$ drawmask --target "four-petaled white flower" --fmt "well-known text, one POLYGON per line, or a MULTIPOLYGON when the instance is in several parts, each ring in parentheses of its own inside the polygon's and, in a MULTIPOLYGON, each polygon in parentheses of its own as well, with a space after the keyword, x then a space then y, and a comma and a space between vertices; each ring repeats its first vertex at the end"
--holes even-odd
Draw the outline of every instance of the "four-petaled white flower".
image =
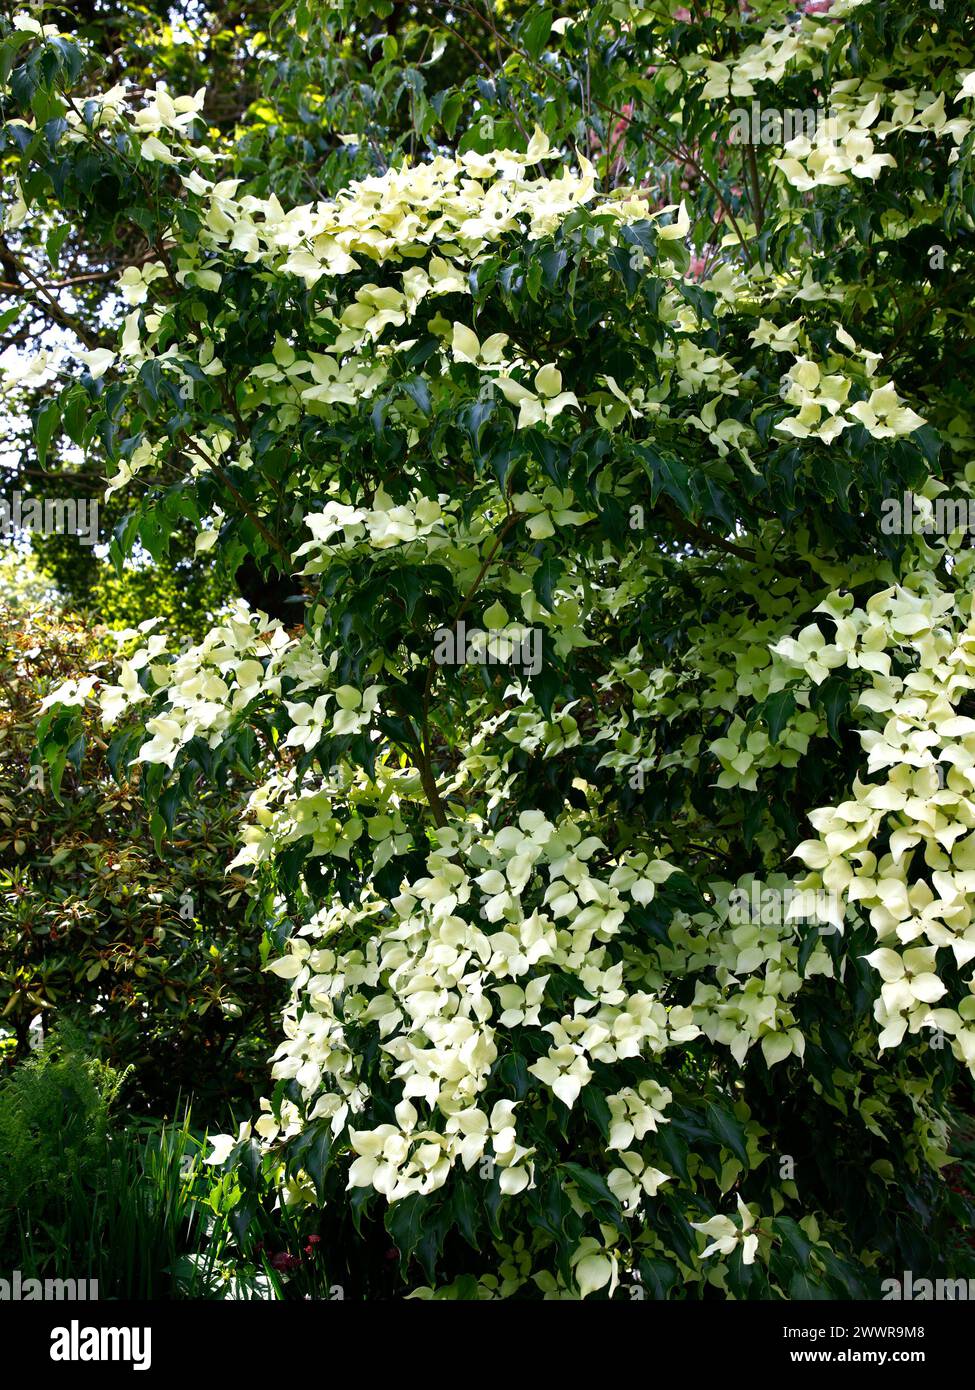
POLYGON ((701 1258, 708 1258, 715 1254, 730 1255, 740 1243, 742 1250, 742 1262, 747 1265, 754 1263, 759 1244, 758 1234, 753 1231, 755 1218, 738 1193, 736 1197, 741 1225, 739 1229, 730 1217, 717 1215, 702 1223, 692 1222, 688 1224, 709 1238, 711 1242, 702 1252, 701 1258))

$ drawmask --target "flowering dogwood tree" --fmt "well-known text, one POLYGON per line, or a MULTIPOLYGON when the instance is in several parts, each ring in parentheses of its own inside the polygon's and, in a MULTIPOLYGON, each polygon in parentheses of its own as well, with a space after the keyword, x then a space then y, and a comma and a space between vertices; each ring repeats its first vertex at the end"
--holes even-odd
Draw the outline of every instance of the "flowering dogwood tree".
POLYGON ((215 1143, 213 1161, 242 1171, 241 1210, 267 1182, 284 1203, 385 1222, 417 1296, 574 1298, 719 1291, 738 1297, 862 1296, 889 1269, 937 1267, 944 1228, 948 1096, 975 1072, 975 633, 968 528, 933 525, 936 503, 973 495, 970 302, 975 26, 962 4, 905 8, 867 0, 680 8, 617 2, 565 9, 413 6, 397 40, 384 4, 286 11, 268 43, 341 153, 309 200, 288 171, 209 119, 204 89, 97 87, 87 46, 41 16, 17 16, 1 37, 9 238, 77 224, 103 246, 135 225, 145 253, 121 273, 118 335, 74 352, 84 369, 36 410, 38 447, 64 428, 132 507, 110 541, 116 562, 190 532, 203 563, 291 578, 291 599, 275 614, 242 600, 192 647, 147 631, 118 665, 48 695, 37 744, 57 773, 77 739, 81 708, 96 701, 118 765, 137 764, 162 835, 197 788, 235 771, 253 782, 235 859, 288 941, 269 968, 291 984, 261 1114, 215 1143), (367 100, 360 84, 332 114, 319 83, 342 43, 379 57, 367 100), (416 51, 425 43, 476 58, 470 75, 433 94, 416 51), (812 111, 803 130, 779 144, 767 112, 812 111), (914 527, 882 524, 909 494, 914 527))

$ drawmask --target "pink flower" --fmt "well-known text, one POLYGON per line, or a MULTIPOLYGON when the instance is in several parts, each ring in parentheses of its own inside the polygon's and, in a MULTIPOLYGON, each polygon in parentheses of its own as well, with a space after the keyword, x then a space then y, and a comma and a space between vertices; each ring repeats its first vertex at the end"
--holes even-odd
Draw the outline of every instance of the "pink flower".
POLYGON ((281 1272, 292 1272, 300 1267, 301 1262, 299 1257, 283 1251, 273 1255, 270 1262, 273 1268, 281 1272))

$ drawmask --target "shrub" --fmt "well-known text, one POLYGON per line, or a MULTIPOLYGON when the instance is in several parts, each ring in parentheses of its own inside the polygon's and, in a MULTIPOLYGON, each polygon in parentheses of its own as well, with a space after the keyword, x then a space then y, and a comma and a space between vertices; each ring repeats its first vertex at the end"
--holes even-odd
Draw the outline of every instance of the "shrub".
POLYGON ((58 770, 57 800, 34 749, 37 707, 48 690, 74 673, 97 668, 115 650, 110 633, 43 609, 20 615, 0 608, 0 1013, 20 1058, 28 1052, 31 1020, 39 1017, 44 1028, 63 1018, 83 1028, 96 1055, 114 1067, 135 1069, 126 1102, 147 1113, 171 1113, 179 1095, 193 1094, 199 1118, 226 1117, 228 1104, 251 1099, 269 1049, 268 1028, 275 997, 273 982, 260 968, 272 947, 259 910, 242 892, 243 881, 225 874, 235 823, 233 786, 200 790, 180 838, 161 859, 154 842, 162 827, 162 813, 151 814, 140 797, 138 774, 110 762, 96 725, 90 723, 83 770, 79 743, 58 770))
POLYGON ((82 1280, 89 1297, 151 1299, 204 1292, 224 1246, 222 1235, 206 1217, 195 1180, 202 1138, 190 1130, 188 1112, 179 1123, 156 1130, 119 1129, 113 1109, 127 1078, 80 1050, 80 1039, 69 1032, 62 1038, 50 1038, 41 1052, 16 1066, 0 1087, 0 1253, 5 1279, 16 1269, 23 1279, 82 1280))
POLYGON ((109 1108, 118 1091, 120 1079, 110 1067, 71 1052, 50 1050, 21 1064, 0 1086, 0 1191, 3 1195, 0 1211, 0 1249, 8 1253, 12 1242, 16 1244, 16 1228, 30 1210, 41 1223, 49 1205, 57 1205, 57 1195, 71 1181, 87 1186, 104 1165, 107 1140, 109 1108))

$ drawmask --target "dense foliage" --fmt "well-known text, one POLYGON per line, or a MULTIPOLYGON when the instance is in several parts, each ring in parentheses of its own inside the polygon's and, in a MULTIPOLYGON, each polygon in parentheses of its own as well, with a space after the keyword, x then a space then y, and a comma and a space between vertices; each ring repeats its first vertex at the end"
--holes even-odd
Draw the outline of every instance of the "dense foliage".
POLYGON ((172 1113, 179 1097, 194 1096, 198 1117, 225 1123, 229 1104, 249 1105, 259 1087, 279 992, 261 968, 276 947, 256 904, 244 895, 240 878, 223 872, 233 844, 234 795, 200 788, 179 835, 159 856, 164 820, 152 821, 138 792, 138 773, 116 782, 96 726, 83 763, 79 746, 72 747, 52 789, 49 768, 34 754, 37 703, 72 674, 100 668, 116 649, 108 634, 42 608, 25 617, 0 608, 0 1022, 12 1045, 9 1059, 22 1058, 53 1024, 67 1021, 82 1029, 99 1057, 121 1071, 132 1070, 124 1101, 154 1114, 172 1113))
POLYGON ((0 30, 10 253, 32 288, 13 303, 44 314, 54 292, 23 266, 77 238, 114 295, 78 305, 63 362, 21 362, 10 390, 32 415, 34 463, 100 469, 116 508, 111 557, 213 572, 245 595, 192 644, 155 630, 121 639, 119 660, 49 690, 36 747, 54 773, 104 731, 110 767, 139 767, 140 792, 174 856, 206 788, 248 781, 249 802, 230 862, 266 915, 287 942, 268 969, 290 983, 266 1101, 213 1151, 243 1230, 276 1197, 328 1238, 347 1297, 378 1292, 386 1226, 417 1297, 863 1297, 901 1269, 944 1275, 947 1226, 966 1206, 944 1181, 951 1096, 969 1096, 975 1061, 975 635, 969 531, 941 505, 971 498, 974 22, 961 3, 909 8, 879 0, 679 6, 399 5, 361 1, 242 17, 221 51, 241 54, 246 78, 233 92, 204 87, 209 42, 148 44, 144 85, 96 21, 65 34, 45 15, 0 30), (909 494, 927 530, 889 525, 909 494), (813 113, 786 141, 784 114, 813 113))
MULTIPOLYGON (((150 1136, 119 1125, 117 1113, 128 1076, 86 1055, 69 1028, 65 1037, 49 1037, 44 1048, 0 1082, 0 1255, 5 1273, 5 1297, 9 1297, 10 1277, 21 1282, 25 1297, 39 1297, 28 1281, 60 1281, 61 1288, 89 1298, 213 1297, 231 1286, 220 1258, 229 1235, 198 1200, 200 1143, 190 1130, 187 1117, 150 1136)), ((238 1278, 233 1291, 241 1297, 258 1288, 256 1275, 246 1285, 238 1278)))

